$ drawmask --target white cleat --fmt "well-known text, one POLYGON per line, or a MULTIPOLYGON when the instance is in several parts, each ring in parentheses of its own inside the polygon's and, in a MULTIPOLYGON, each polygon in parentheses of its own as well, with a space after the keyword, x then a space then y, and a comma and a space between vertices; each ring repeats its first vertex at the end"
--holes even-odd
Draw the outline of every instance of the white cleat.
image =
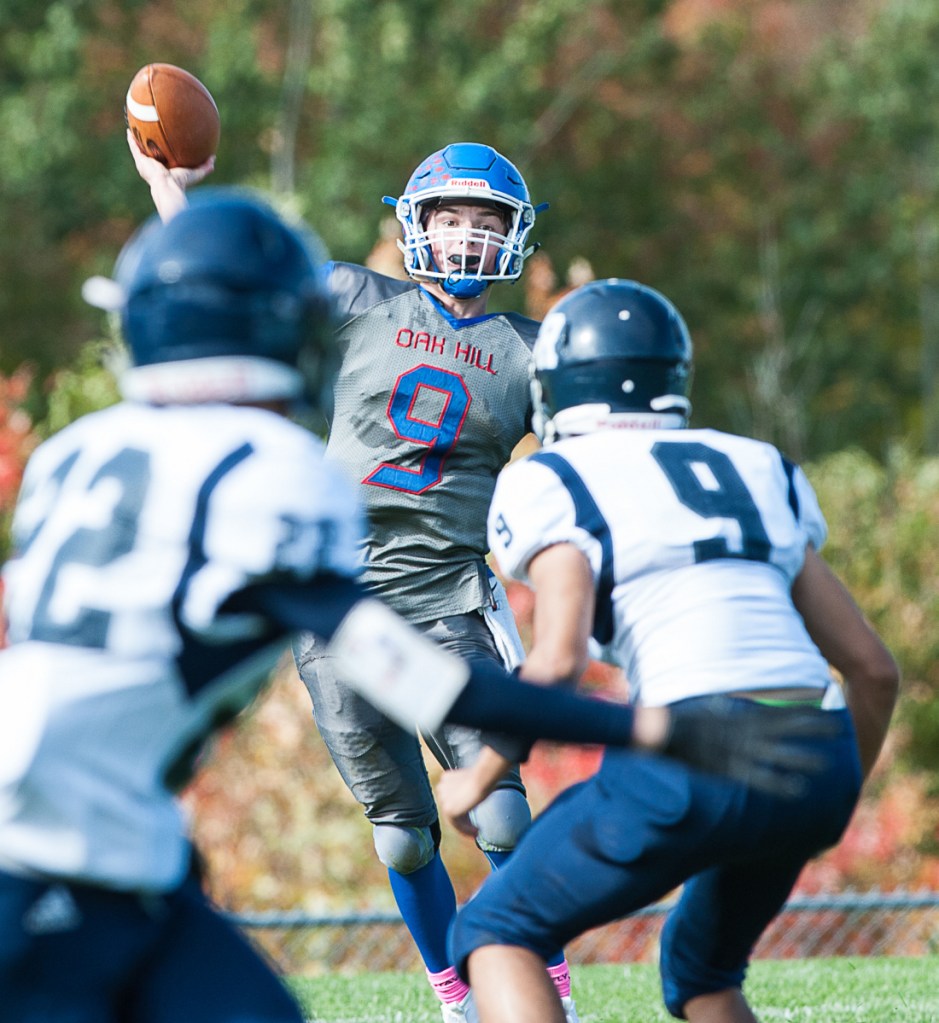
POLYGON ((561 1002, 565 1015, 565 1019, 566 1023, 580 1023, 579 1019, 573 999, 569 996, 562 996, 561 1002))
MULTIPOLYGON (((441 1004, 443 1023, 479 1023, 479 1019, 471 991, 460 1002, 441 1004)), ((576 1020, 576 1015, 572 1018, 576 1020)))

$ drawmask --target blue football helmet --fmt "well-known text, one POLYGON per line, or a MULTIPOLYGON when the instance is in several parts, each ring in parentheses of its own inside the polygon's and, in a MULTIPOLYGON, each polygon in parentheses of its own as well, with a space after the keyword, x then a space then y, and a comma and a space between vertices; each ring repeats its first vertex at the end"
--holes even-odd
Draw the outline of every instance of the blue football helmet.
POLYGON ((89 303, 117 311, 132 363, 121 373, 120 386, 126 398, 162 403, 220 401, 261 401, 307 397, 319 410, 328 411, 337 362, 332 337, 331 304, 323 272, 323 251, 317 238, 306 228, 288 225, 267 203, 240 189, 199 189, 187 207, 165 224, 154 216, 131 238, 118 257, 113 282, 98 278, 86 283, 85 296, 89 303))
POLYGON ((474 143, 454 143, 430 155, 412 174, 400 198, 383 197, 384 202, 394 207, 403 232, 403 241, 399 241, 408 274, 415 279, 439 281, 446 292, 458 298, 471 298, 479 295, 494 281, 514 282, 521 275, 525 259, 537 248, 525 246, 536 217, 548 204, 532 207, 526 184, 515 166, 490 146, 474 143), (427 216, 433 208, 447 201, 484 205, 498 210, 505 220, 504 236, 486 230, 426 231, 427 216), (479 261, 468 264, 465 255, 461 266, 449 269, 438 267, 432 257, 431 242, 436 241, 480 242, 483 253, 479 261), (499 253, 492 272, 483 273, 488 246, 497 246, 499 253))
POLYGON ((692 407, 688 398, 692 366, 692 343, 685 321, 672 303, 656 290, 633 281, 611 279, 591 282, 567 294, 548 313, 540 328, 534 348, 532 370, 533 430, 545 444, 564 436, 587 433, 606 426, 676 428, 685 427, 692 407))

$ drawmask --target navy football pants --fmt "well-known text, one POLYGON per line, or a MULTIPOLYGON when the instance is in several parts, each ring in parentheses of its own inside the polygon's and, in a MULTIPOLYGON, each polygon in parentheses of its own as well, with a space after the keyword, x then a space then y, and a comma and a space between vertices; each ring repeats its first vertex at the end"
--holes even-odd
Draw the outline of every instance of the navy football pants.
POLYGON ((303 1023, 302 1015, 282 984, 245 939, 208 904, 194 878, 172 893, 144 897, 81 885, 25 879, 0 872, 0 1023, 303 1023))
MULTIPOLYGON (((839 839, 851 816, 860 789, 860 771, 853 729, 848 711, 830 711, 844 726, 838 738, 807 744, 825 755, 827 767, 798 799, 784 799, 751 791, 742 785, 686 768, 680 763, 629 751, 607 750, 598 775, 563 792, 533 824, 504 868, 488 877, 475 897, 459 912, 450 936, 453 958, 465 979, 467 958, 474 949, 487 945, 510 945, 528 949, 545 958, 591 928, 622 918, 667 896, 684 883, 683 893, 662 932, 661 967, 665 1004, 676 1017, 691 997, 741 986, 753 945, 784 903, 807 860, 839 839)), ((741 699, 734 713, 747 714, 749 702, 741 699)))

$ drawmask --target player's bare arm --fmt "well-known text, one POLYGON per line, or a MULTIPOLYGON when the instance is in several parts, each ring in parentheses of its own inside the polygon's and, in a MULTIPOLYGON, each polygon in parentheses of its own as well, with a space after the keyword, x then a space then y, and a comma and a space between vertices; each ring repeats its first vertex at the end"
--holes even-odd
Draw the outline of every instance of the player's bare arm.
POLYGON ((551 683, 567 681, 577 683, 586 669, 589 661, 588 643, 594 615, 595 599, 593 575, 586 556, 571 543, 563 543, 546 547, 535 555, 529 565, 529 578, 537 596, 534 610, 532 647, 520 673, 523 678, 551 683))
MULTIPOLYGON (((546 685, 579 681, 588 663, 588 644, 595 599, 590 566, 583 554, 572 545, 564 543, 551 546, 537 553, 530 564, 529 577, 538 595, 534 615, 534 643, 519 673, 522 679, 546 685)), ((436 792, 440 809, 457 830, 472 837, 477 832, 469 814, 495 787, 512 765, 512 761, 487 745, 471 768, 445 771, 437 785, 436 792)))
POLYGON ((444 771, 437 783, 435 793, 440 811, 457 831, 470 837, 476 838, 477 829, 470 812, 494 790, 498 782, 512 766, 512 761, 485 745, 476 761, 471 767, 444 771))
POLYGON ((841 675, 845 690, 845 696, 855 724, 862 767, 865 777, 870 773, 883 745, 898 694, 900 677, 896 661, 871 626, 847 590, 812 546, 806 549, 805 563, 792 588, 793 602, 803 618, 809 634, 827 660, 841 675))
POLYGON ((214 170, 215 160, 213 156, 196 168, 187 168, 179 167, 169 168, 156 159, 143 153, 128 129, 127 138, 129 148, 139 175, 149 186, 155 207, 162 220, 166 222, 189 205, 185 190, 204 179, 214 170))

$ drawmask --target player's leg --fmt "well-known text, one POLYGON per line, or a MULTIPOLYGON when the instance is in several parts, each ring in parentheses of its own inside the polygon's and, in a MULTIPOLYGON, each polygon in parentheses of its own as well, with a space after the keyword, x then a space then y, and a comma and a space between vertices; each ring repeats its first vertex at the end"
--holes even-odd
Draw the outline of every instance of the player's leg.
MULTIPOLYGON (((799 798, 783 798, 748 790, 718 827, 701 837, 714 863, 687 880, 676 908, 670 914, 661 937, 660 965, 664 999, 671 1014, 696 1023, 751 1023, 755 1018, 741 991, 751 952, 762 933, 782 908, 803 867, 814 855, 836 843, 850 818, 857 797, 860 779, 856 764, 856 750, 846 715, 841 711, 846 727, 842 738, 817 744, 818 752, 828 756, 829 766, 799 798)), ((701 776, 694 789, 698 809, 717 820, 708 802, 723 784, 701 776)))
MULTIPOLYGON (((503 864, 531 823, 531 813, 518 766, 514 767, 499 783, 498 787, 471 812, 478 831, 476 843, 496 870, 503 864)), ((437 732, 423 736, 436 761, 447 769, 470 766, 478 757, 483 744, 478 730, 455 725, 445 725, 437 732)))
POLYGON ((0 872, 0 1019, 26 1023, 113 1023, 117 1020, 119 994, 133 977, 153 941, 153 924, 132 896, 64 883, 23 878, 0 872))
POLYGON ((742 987, 752 948, 761 933, 781 908, 797 879, 805 860, 800 857, 787 862, 737 864, 707 870, 686 882, 678 905, 668 918, 661 937, 660 965, 664 1002, 672 1015, 697 1023, 753 1023, 756 1019, 743 994, 742 987))
POLYGON ((213 1023, 303 1023, 304 1018, 296 1002, 282 982, 245 938, 208 904, 196 880, 191 878, 181 889, 167 898, 154 901, 153 912, 161 933, 141 969, 124 1012, 118 1018, 124 1023, 180 1023, 186 1021, 213 1023))
MULTIPOLYGON (((516 765, 502 780, 495 791, 472 812, 478 829, 477 844, 484 853, 492 853, 491 861, 496 868, 505 854, 510 853, 532 821, 519 769, 516 765)), ((507 666, 488 622, 481 611, 451 616, 420 624, 416 627, 428 638, 446 650, 468 660, 488 659, 503 667, 507 666)), ((456 725, 446 725, 437 733, 424 735, 425 742, 441 766, 449 769, 467 766, 476 761, 482 746, 479 730, 456 725)), ((507 631, 512 623, 502 622, 500 627, 503 647, 508 641, 507 631)))
POLYGON ((443 1007, 444 1019, 461 1020, 470 996, 468 986, 459 977, 449 961, 447 949, 447 934, 456 910, 455 892, 439 851, 440 832, 438 822, 428 827, 420 828, 389 824, 377 823, 374 830, 375 845, 380 859, 387 867, 389 880, 396 903, 421 956, 429 982, 443 1007))
MULTIPOLYGON (((473 819, 479 830, 476 841, 494 870, 499 869, 507 863, 516 845, 531 823, 531 813, 517 767, 503 781, 473 812, 473 819)), ((457 726, 446 726, 437 735, 425 737, 437 760, 445 767, 461 767, 472 763, 478 755, 481 743, 478 731, 457 726)), ((564 1007, 565 1023, 578 1023, 578 1017, 572 993, 570 971, 563 948, 549 957, 546 968, 548 976, 555 987, 564 1007)))
POLYGON ((456 910, 456 895, 439 851, 440 832, 437 813, 418 738, 397 726, 359 697, 336 676, 332 661, 308 644, 295 649, 299 672, 312 698, 315 719, 321 735, 340 774, 373 825, 375 851, 387 870, 396 904, 420 954, 432 986, 442 1004, 445 1015, 457 1020, 470 990, 452 968, 447 954, 447 933, 456 910))
MULTIPOLYGON (((491 582, 505 612, 501 614, 472 613, 448 617, 420 626, 425 635, 446 649, 466 659, 488 658, 506 667, 512 650, 521 651, 521 644, 503 588, 493 578, 491 582)), ((503 866, 531 822, 531 812, 517 765, 473 812, 473 819, 478 829, 476 842, 495 870, 503 866)), ((423 736, 438 763, 447 768, 470 766, 478 757, 482 744, 479 730, 448 724, 437 733, 423 736)), ((563 949, 559 949, 548 959, 547 972, 562 999, 567 1023, 579 1023, 571 989, 570 971, 563 949)))
MULTIPOLYGON (((508 778, 475 809, 474 818, 478 828, 477 845, 483 852, 493 869, 497 869, 505 863, 520 838, 531 822, 531 814, 517 767, 508 778)), ((446 726, 438 733, 423 737, 440 765, 450 768, 470 764, 478 755, 481 743, 478 731, 458 726, 446 726)), ((463 984, 449 960, 446 971, 430 979, 435 986, 444 978, 450 983, 463 984)), ((457 911, 454 903, 447 929, 457 911)), ((411 882, 411 878, 403 878, 404 883, 411 882)))
POLYGON ((686 1019, 693 1023, 759 1023, 740 990, 732 989, 701 996, 692 999, 687 1002, 684 1010, 686 1019))
MULTIPOLYGON (((469 968, 474 984, 489 982, 484 960, 476 953, 493 945, 525 949, 544 960, 553 949, 594 927, 622 917, 659 900, 692 875, 706 870, 746 842, 746 792, 737 784, 689 770, 681 764, 628 751, 608 750, 597 776, 562 793, 534 822, 505 868, 489 878, 476 897, 460 910, 450 938, 454 960, 462 974, 469 968)), ((738 986, 731 983, 693 990, 692 995, 738 986)), ((494 1012, 483 1023, 500 1023, 505 1017, 494 1012)))
MULTIPOLYGON (((546 907, 539 904, 538 891, 551 893, 551 879, 541 873, 542 851, 559 831, 566 830, 571 817, 557 806, 571 795, 569 789, 533 825, 505 866, 489 877, 475 897, 460 910, 451 933, 452 955, 463 975, 470 978, 482 1023, 564 1023, 566 1015, 561 998, 546 970, 548 959, 563 942, 541 912, 546 907), (551 829, 552 819, 558 830, 551 829)), ((567 875, 567 861, 556 864, 562 885, 567 875)))
POLYGON ((513 1023, 565 1023, 566 1016, 551 979, 546 972, 544 960, 529 949, 500 945, 477 948, 469 958, 469 974, 481 1023, 499 1023, 504 1020, 513 1023))

